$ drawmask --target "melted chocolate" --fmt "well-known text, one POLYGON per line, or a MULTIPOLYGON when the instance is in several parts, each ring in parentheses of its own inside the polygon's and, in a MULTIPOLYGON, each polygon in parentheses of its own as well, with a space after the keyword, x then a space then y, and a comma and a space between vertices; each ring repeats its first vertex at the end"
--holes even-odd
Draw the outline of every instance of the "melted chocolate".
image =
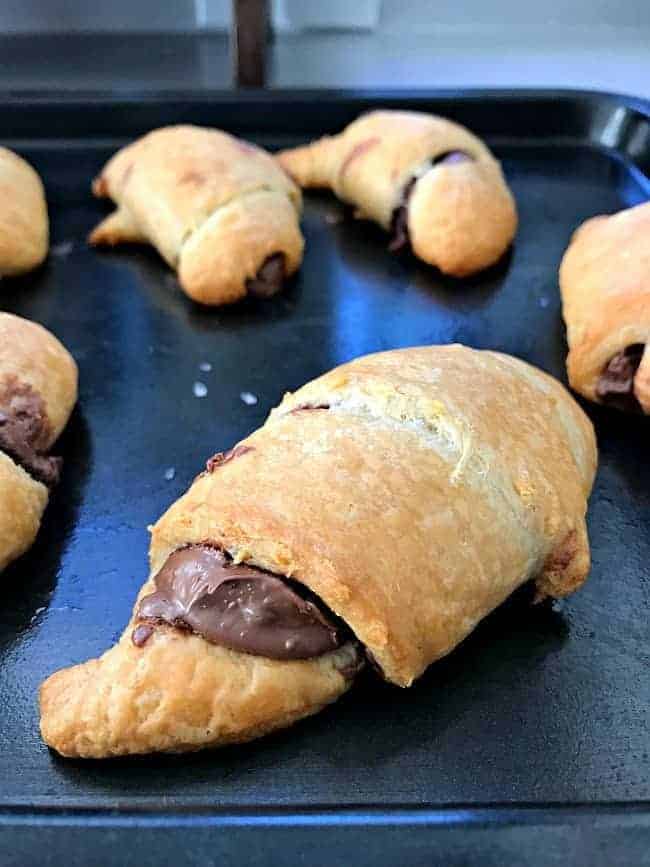
POLYGON ((290 415, 291 414, 308 411, 327 410, 331 409, 329 404, 303 404, 295 407, 290 411, 290 415))
POLYGON ((276 253, 266 258, 254 278, 246 280, 246 289, 249 294, 255 297, 262 298, 267 298, 272 296, 278 292, 282 287, 285 276, 285 257, 283 253, 276 253))
POLYGON ((0 449, 10 457, 35 479, 52 488, 58 481, 61 464, 61 459, 48 456, 45 452, 50 436, 50 429, 44 403, 41 397, 29 384, 20 382, 14 378, 9 378, 0 387, 0 449))
POLYGON ((465 151, 459 150, 452 150, 443 153, 434 158, 431 162, 432 166, 443 164, 450 165, 472 161, 473 157, 465 151))
MULTIPOLYGON (((408 229, 408 211, 409 201, 418 178, 413 176, 405 186, 398 206, 394 209, 391 221, 391 240, 388 247, 391 252, 402 252, 410 247, 410 241, 408 229)), ((463 151, 455 150, 442 153, 431 161, 431 166, 456 164, 472 160, 471 156, 463 151)))
POLYGON ((391 223, 391 239, 389 243, 389 251, 394 252, 402 252, 410 247, 410 240, 408 228, 408 206, 409 200, 414 188, 417 178, 413 177, 407 183, 403 190, 400 203, 393 212, 391 223))
POLYGON ((132 636, 132 641, 135 646, 140 647, 144 646, 144 645, 154 632, 154 626, 147 623, 142 623, 133 630, 132 636))
POLYGON ((154 579, 155 591, 141 600, 137 613, 138 625, 131 636, 135 645, 142 646, 150 636, 141 631, 142 625, 162 622, 197 633, 209 642, 243 652, 281 660, 313 658, 337 649, 346 640, 342 630, 329 621, 314 603, 303 598, 282 578, 254 567, 234 563, 223 551, 208 545, 190 545, 172 553, 154 579))
POLYGON ((597 397, 604 403, 625 411, 640 413, 642 409, 634 393, 634 380, 642 359, 646 344, 639 343, 630 345, 610 359, 600 376, 596 388, 597 397))
POLYGON ((206 463, 206 472, 211 473, 216 469, 233 460, 238 457, 254 450, 253 447, 245 445, 238 445, 222 453, 217 453, 210 458, 206 463))

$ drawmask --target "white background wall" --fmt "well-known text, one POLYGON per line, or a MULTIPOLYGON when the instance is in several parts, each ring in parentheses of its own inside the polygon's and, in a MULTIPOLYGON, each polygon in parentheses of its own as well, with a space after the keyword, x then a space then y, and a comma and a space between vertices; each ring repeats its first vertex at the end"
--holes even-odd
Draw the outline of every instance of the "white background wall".
MULTIPOLYGON (((610 90, 650 97, 650 0, 389 0, 273 0, 273 20, 280 35, 272 46, 271 85, 291 87, 571 87, 610 90), (330 30, 300 30, 310 17, 330 26, 330 30), (352 19, 367 29, 345 29, 352 19)), ((117 48, 114 42, 99 59, 91 42, 85 52, 78 45, 67 67, 55 49, 36 64, 18 48, 0 55, 0 80, 11 86, 54 86, 64 78, 69 87, 110 87, 117 76, 119 86, 226 86, 230 79, 228 58, 212 46, 200 45, 192 54, 184 44, 164 43, 164 56, 139 57, 137 41, 124 39, 117 48), (123 69, 115 70, 115 51, 122 56, 123 69)), ((0 0, 0 34, 103 32, 117 34, 152 32, 174 33, 223 31, 229 25, 231 0, 0 0)))
MULTIPOLYGON (((274 22, 281 30, 296 29, 305 21, 319 22, 326 26, 372 26, 377 20, 376 10, 381 9, 375 33, 414 36, 476 32, 498 34, 544 32, 555 33, 629 30, 645 36, 650 51, 650 0, 544 0, 538 3, 525 0, 399 0, 272 0, 274 22)), ((103 0, 0 0, 0 33, 13 33, 94 30, 126 30, 185 31, 200 27, 227 29, 230 21, 231 0, 103 0)))

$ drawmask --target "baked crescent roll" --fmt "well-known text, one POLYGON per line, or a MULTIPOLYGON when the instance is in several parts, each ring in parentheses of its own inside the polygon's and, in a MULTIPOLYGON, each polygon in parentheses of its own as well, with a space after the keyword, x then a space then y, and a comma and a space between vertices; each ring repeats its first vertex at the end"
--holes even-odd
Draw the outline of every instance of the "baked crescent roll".
POLYGON ((567 595, 585 580, 590 565, 585 513, 597 461, 592 425, 563 387, 549 376, 510 356, 453 346, 401 350, 364 357, 336 369, 287 396, 262 427, 230 451, 213 457, 189 489, 152 528, 151 576, 140 592, 131 620, 118 644, 100 658, 53 674, 41 688, 41 730, 44 741, 66 756, 96 757, 161 750, 185 750, 246 740, 310 714, 345 691, 359 665, 360 645, 388 680, 406 687, 435 660, 450 652, 483 617, 525 581, 535 579, 538 597, 567 595))
POLYGON ((41 264, 47 255, 49 240, 49 224, 44 189, 40 177, 29 163, 10 150, 0 146, 0 276, 15 276, 29 271, 41 264))
POLYGON ((210 306, 236 302, 248 294, 269 296, 281 289, 284 279, 295 272, 302 262, 303 238, 300 231, 301 193, 269 154, 255 146, 217 130, 184 125, 157 129, 119 151, 107 164, 92 186, 96 196, 112 198, 118 208, 90 234, 89 243, 114 245, 124 242, 146 242, 152 244, 171 267, 177 270, 181 287, 193 300, 210 306))
POLYGON ((40 325, 7 313, 0 313, 0 571, 29 548, 36 537, 51 488, 58 480, 61 461, 47 454, 66 424, 77 398, 77 367, 69 353, 55 337, 40 325))
POLYGON ((279 153, 278 160, 301 187, 326 187, 332 189, 339 198, 355 207, 357 215, 374 221, 392 234, 391 249, 397 251, 410 246, 417 257, 448 274, 462 278, 497 262, 513 240, 517 225, 515 202, 505 182, 500 166, 484 143, 462 126, 437 116, 422 113, 395 111, 376 111, 360 117, 335 136, 323 138, 309 145, 279 153))
POLYGON ((650 202, 611 215, 588 219, 574 234, 560 266, 560 282, 569 348, 567 367, 570 385, 590 400, 629 411, 650 414, 650 352, 647 348, 650 338, 650 202))

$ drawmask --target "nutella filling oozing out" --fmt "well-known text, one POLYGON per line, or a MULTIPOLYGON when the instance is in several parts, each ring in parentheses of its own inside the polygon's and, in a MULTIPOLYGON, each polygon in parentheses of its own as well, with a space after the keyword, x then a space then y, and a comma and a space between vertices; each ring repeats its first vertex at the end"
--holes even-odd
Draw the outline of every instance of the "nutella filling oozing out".
POLYGON ((245 445, 238 445, 226 451, 214 454, 206 463, 206 472, 211 473, 233 460, 247 453, 254 451, 253 447, 245 445))
MULTIPOLYGON (((391 223, 391 240, 388 247, 391 252, 400 252, 407 249, 410 245, 410 241, 408 229, 408 211, 409 201, 418 178, 414 176, 408 181, 403 190, 400 202, 393 212, 391 223)), ((442 154, 430 161, 430 166, 449 165, 471 161, 472 157, 464 151, 454 150, 442 154)))
POLYGON ((303 598, 285 579, 251 566, 233 563, 229 556, 219 549, 202 543, 181 548, 172 553, 154 579, 155 591, 141 600, 137 613, 138 624, 132 634, 133 643, 141 647, 153 633, 152 625, 161 622, 199 634, 209 642, 242 652, 282 660, 313 658, 337 649, 347 640, 345 630, 332 623, 314 603, 303 598))
POLYGON ((290 411, 290 414, 294 414, 302 412, 307 412, 323 410, 329 410, 331 405, 322 403, 324 404, 302 404, 295 407, 290 411))
POLYGON ((597 397, 604 403, 625 411, 634 412, 642 412, 642 409, 634 393, 634 383, 636 374, 641 362, 646 344, 638 343, 629 346, 611 358, 601 374, 596 387, 597 397))
POLYGON ((45 452, 49 440, 50 430, 44 403, 41 397, 29 384, 20 382, 12 376, 0 384, 0 449, 38 481, 50 487, 57 483, 60 471, 61 459, 48 456, 45 452))
POLYGON ((283 253, 276 253, 266 258, 254 278, 246 280, 246 289, 249 294, 255 297, 262 298, 267 298, 272 296, 278 292, 282 287, 285 276, 285 257, 283 253))

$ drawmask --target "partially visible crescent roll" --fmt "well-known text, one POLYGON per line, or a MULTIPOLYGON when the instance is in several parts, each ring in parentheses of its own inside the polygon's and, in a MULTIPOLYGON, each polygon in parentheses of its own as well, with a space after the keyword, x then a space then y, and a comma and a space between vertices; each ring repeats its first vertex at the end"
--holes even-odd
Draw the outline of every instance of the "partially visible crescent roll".
POLYGON ((172 268, 177 269, 181 287, 193 300, 208 305, 228 304, 244 298, 247 294, 269 296, 281 289, 284 279, 295 272, 302 262, 303 240, 299 226, 301 207, 300 191, 269 154, 255 146, 217 130, 184 125, 157 129, 121 150, 108 162, 92 187, 96 196, 112 198, 118 209, 95 228, 89 239, 92 245, 113 245, 125 242, 147 242, 153 245, 172 268))
POLYGON ((588 220, 575 232, 560 266, 560 283, 569 349, 567 368, 571 386, 590 400, 625 410, 650 414, 650 244, 650 202, 607 216, 598 216, 588 220))
POLYGON ((525 363, 505 355, 453 346, 401 350, 363 357, 334 370, 286 397, 261 428, 229 452, 215 456, 190 488, 152 528, 151 577, 142 590, 129 626, 117 645, 100 658, 53 674, 41 688, 41 732, 46 742, 64 755, 94 757, 159 750, 185 750, 249 739, 312 712, 344 691, 356 667, 354 635, 389 681, 407 687, 433 661, 450 652, 482 618, 526 580, 535 579, 538 597, 566 595, 581 585, 590 569, 585 514, 597 461, 593 427, 560 383, 525 363), (268 653, 298 652, 296 642, 283 630, 283 616, 264 616, 267 602, 276 611, 274 599, 254 589, 267 581, 301 589, 322 611, 340 646, 308 660, 269 659, 268 653))
POLYGON ((0 572, 30 548, 36 538, 48 500, 48 487, 35 479, 8 456, 0 451, 0 572))
POLYGON ((49 490, 58 480, 60 460, 49 456, 49 452, 65 426, 77 399, 77 366, 67 350, 52 334, 40 325, 7 313, 0 313, 0 571, 29 548, 36 537, 49 496, 49 490))
POLYGON ((40 177, 30 164, 9 149, 0 146, 0 276, 15 276, 29 271, 41 264, 47 255, 49 240, 49 224, 44 189, 40 177))
POLYGON ((410 245, 416 256, 448 274, 461 278, 495 264, 512 242, 517 226, 516 207, 498 163, 484 143, 462 126, 440 117, 423 113, 396 111, 375 111, 360 117, 337 135, 323 138, 309 145, 281 152, 278 156, 280 162, 301 187, 326 187, 332 189, 339 198, 355 207, 358 216, 372 220, 393 234, 391 249, 398 250, 410 245))

